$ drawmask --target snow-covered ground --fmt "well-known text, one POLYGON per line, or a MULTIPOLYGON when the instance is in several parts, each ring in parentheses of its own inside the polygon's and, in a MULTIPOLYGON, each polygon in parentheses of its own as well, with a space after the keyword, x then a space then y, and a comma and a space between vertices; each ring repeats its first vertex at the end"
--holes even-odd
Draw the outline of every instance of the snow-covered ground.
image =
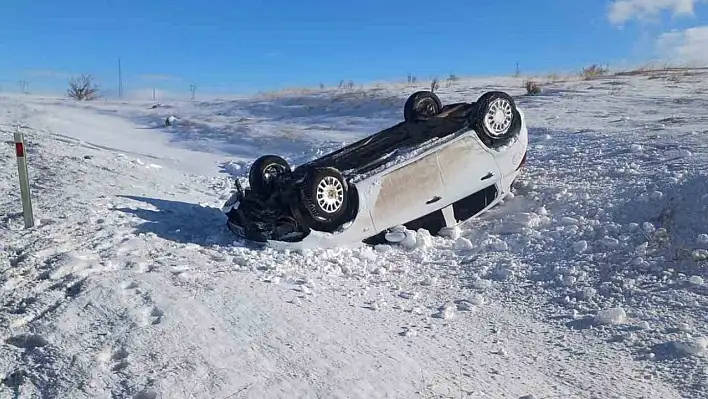
POLYGON ((419 231, 415 245, 286 253, 246 248, 234 240, 219 209, 232 190, 232 176, 246 173, 249 162, 265 153, 276 153, 298 163, 400 121, 404 99, 418 87, 393 84, 357 90, 190 102, 166 102, 157 107, 148 102, 76 103, 61 99, 3 95, 0 104, 0 398, 275 398, 314 397, 371 398, 457 397, 484 398, 708 398, 708 234, 708 75, 677 74, 672 76, 650 75, 548 84, 542 96, 524 97, 523 80, 506 78, 463 80, 439 90, 443 102, 475 99, 486 90, 503 89, 518 97, 530 124, 530 153, 515 195, 489 213, 464 225, 459 238, 430 237, 419 231), (26 133, 37 227, 24 231, 11 135, 18 125, 26 133), (163 127, 169 114, 180 119, 174 127, 163 127))

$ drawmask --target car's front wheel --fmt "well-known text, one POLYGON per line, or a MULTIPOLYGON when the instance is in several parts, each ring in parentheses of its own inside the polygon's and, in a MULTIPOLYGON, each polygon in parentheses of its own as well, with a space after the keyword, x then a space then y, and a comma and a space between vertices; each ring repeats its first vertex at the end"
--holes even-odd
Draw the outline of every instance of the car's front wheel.
POLYGON ((264 155, 255 160, 249 171, 249 184, 252 191, 256 193, 266 195, 272 190, 272 182, 276 177, 285 173, 290 172, 290 166, 286 160, 279 156, 275 155, 264 155))
POLYGON ((331 232, 335 230, 344 222, 344 218, 349 214, 349 188, 345 179, 337 169, 328 167, 309 169, 300 185, 299 193, 302 204, 306 211, 307 221, 311 228, 321 231, 331 232))
POLYGON ((492 91, 484 94, 477 100, 477 110, 473 115, 474 120, 473 125, 476 131, 482 136, 481 138, 490 145, 499 145, 504 143, 515 136, 520 131, 521 125, 521 117, 511 96, 506 93, 499 91, 492 91))
POLYGON ((438 96, 432 92, 428 91, 418 91, 409 96, 404 106, 404 121, 412 121, 424 118, 432 117, 440 113, 442 108, 442 103, 438 96))

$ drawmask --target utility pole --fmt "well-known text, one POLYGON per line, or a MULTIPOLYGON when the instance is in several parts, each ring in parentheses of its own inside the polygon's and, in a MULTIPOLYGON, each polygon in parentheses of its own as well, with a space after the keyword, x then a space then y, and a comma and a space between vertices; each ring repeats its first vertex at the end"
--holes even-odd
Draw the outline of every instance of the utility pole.
POLYGON ((122 72, 121 60, 119 57, 118 62, 118 81, 119 79, 118 86, 118 91, 119 99, 123 100, 123 91, 122 72))

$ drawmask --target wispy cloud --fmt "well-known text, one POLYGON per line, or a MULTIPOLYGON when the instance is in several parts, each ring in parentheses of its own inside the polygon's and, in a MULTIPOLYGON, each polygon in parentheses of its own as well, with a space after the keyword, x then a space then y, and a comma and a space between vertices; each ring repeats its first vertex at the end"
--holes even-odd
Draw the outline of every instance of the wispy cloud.
POLYGON ((161 82, 170 81, 180 81, 184 80, 180 77, 164 74, 142 74, 144 75, 139 75, 139 78, 143 80, 150 81, 157 81, 161 82))
POLYGON ((610 6, 607 17, 612 24, 619 25, 624 23, 632 19, 644 20, 658 16, 662 11, 669 10, 674 17, 681 16, 693 16, 695 5, 704 2, 708 2, 708 0, 613 0, 610 6))
POLYGON ((661 34, 656 41, 656 46, 659 53, 662 58, 676 62, 686 64, 697 64, 704 65, 708 63, 708 26, 701 26, 682 30, 676 30, 661 34))

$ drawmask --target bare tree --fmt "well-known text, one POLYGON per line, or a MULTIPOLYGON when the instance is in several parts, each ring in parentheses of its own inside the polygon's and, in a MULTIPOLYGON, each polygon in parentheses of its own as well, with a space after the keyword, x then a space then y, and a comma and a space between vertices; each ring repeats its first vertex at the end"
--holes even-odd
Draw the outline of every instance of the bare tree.
POLYGON ((527 80, 524 85, 526 89, 527 95, 537 95, 541 93, 542 89, 541 85, 537 82, 531 80, 527 80))
POLYGON ((602 65, 594 64, 592 66, 586 67, 582 69, 581 74, 586 80, 590 80, 604 75, 609 72, 609 66, 603 67, 602 65))
POLYGON ((440 85, 439 84, 439 80, 437 77, 433 77, 431 81, 430 90, 431 92, 435 92, 435 90, 439 89, 440 85))
POLYGON ((452 83, 459 80, 459 78, 458 76, 454 74, 450 74, 448 78, 446 83, 446 87, 451 87, 452 83))
POLYGON ((195 95, 197 87, 195 84, 190 84, 191 99, 193 100, 195 99, 195 95))
POLYGON ((68 96, 79 101, 85 100, 86 101, 94 100, 100 97, 100 89, 94 82, 93 77, 89 74, 82 74, 79 78, 73 77, 69 80, 69 87, 67 91, 68 96))

